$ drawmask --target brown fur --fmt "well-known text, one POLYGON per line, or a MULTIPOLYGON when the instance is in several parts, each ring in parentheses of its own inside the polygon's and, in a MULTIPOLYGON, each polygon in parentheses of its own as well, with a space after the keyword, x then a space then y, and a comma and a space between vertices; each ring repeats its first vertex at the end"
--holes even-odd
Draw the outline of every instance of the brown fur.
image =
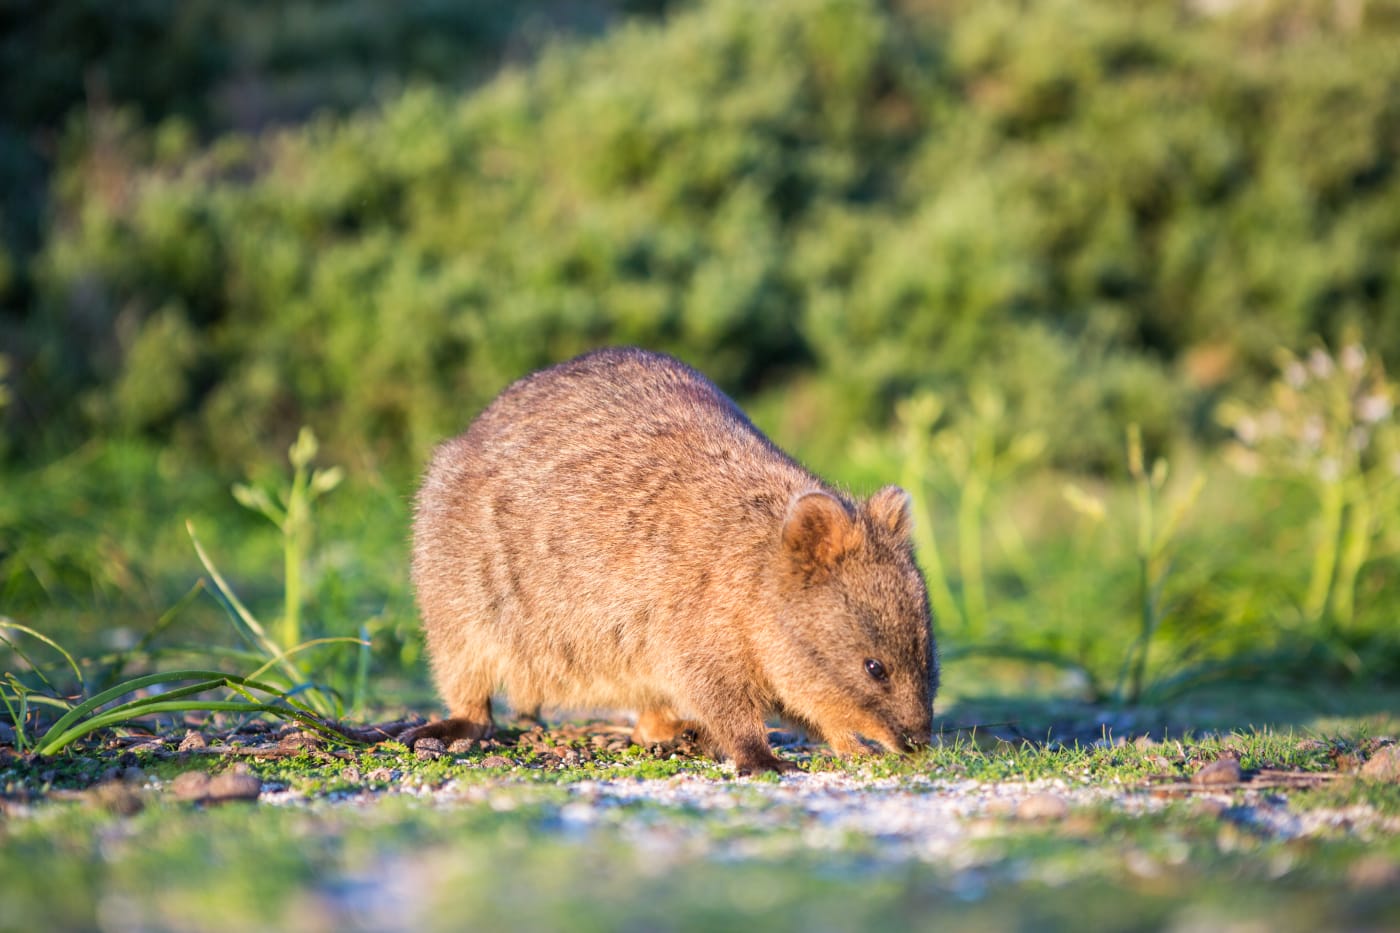
POLYGON ((862 735, 897 751, 928 741, 938 671, 924 583, 912 556, 908 496, 889 486, 858 504, 798 465, 757 430, 731 400, 699 373, 670 357, 634 349, 606 349, 528 376, 509 387, 459 436, 436 450, 417 500, 413 547, 413 576, 435 679, 453 718, 413 733, 460 737, 491 734, 491 693, 502 688, 518 709, 546 705, 637 710, 639 739, 659 742, 689 727, 744 771, 792 767, 770 752, 763 717, 771 709, 810 728, 840 753, 858 752, 862 735), (878 659, 889 673, 884 683, 867 673, 866 659, 878 659))

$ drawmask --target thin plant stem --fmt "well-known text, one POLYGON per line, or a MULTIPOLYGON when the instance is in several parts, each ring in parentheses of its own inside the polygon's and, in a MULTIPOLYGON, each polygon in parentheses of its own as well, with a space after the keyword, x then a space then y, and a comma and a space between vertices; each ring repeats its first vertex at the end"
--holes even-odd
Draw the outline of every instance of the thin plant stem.
POLYGON ((305 550, 304 533, 307 518, 306 485, 306 466, 298 464, 296 468, 289 494, 283 529, 284 535, 284 609, 282 629, 282 645, 295 645, 301 643, 301 575, 305 550))
POLYGON ((1304 603, 1304 612, 1309 620, 1316 621, 1321 617, 1327 604, 1336 567, 1345 500, 1345 495, 1339 482, 1324 481, 1320 488, 1321 508, 1317 544, 1314 552, 1309 584, 1304 603))
POLYGON ((1346 511, 1344 528, 1331 598, 1331 609, 1334 618, 1339 625, 1349 625, 1353 620, 1355 613, 1355 592, 1357 578, 1368 557, 1372 532, 1372 508, 1364 488, 1360 482, 1353 484, 1353 493, 1346 511))
POLYGON ((986 483, 980 475, 972 474, 964 486, 959 505, 958 519, 959 541, 959 561, 963 579, 963 592, 968 634, 974 638, 985 636, 988 610, 982 559, 981 519, 986 496, 986 483))

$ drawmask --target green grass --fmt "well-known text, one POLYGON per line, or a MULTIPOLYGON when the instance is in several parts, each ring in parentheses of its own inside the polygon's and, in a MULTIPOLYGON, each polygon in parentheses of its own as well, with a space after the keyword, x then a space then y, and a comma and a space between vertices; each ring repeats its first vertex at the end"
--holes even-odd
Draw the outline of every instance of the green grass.
MULTIPOLYGON (((357 923, 387 929, 482 927, 689 930, 751 922, 783 929, 955 928, 1002 929, 1063 928, 1144 929, 1191 921, 1217 925, 1247 921, 1283 930, 1394 925, 1400 918, 1400 891, 1374 884, 1375 865, 1400 865, 1400 834, 1391 831, 1361 839, 1340 831, 1287 840, 1183 798, 1142 813, 1105 805, 1077 806, 1064 822, 1027 824, 1008 816, 979 816, 964 849, 949 857, 912 858, 891 838, 857 834, 810 843, 815 816, 769 795, 768 781, 722 779, 737 805, 716 810, 635 801, 601 809, 596 819, 578 823, 569 810, 578 780, 644 781, 683 773, 714 780, 710 766, 639 759, 634 750, 603 756, 590 767, 543 771, 524 759, 511 771, 477 768, 484 751, 425 762, 391 745, 331 760, 310 753, 268 762, 248 761, 272 795, 287 790, 310 797, 299 805, 237 804, 206 808, 177 802, 158 787, 192 763, 137 754, 146 806, 131 816, 110 812, 90 799, 14 805, 27 766, 0 767, 10 809, 0 823, 0 888, 5 928, 72 928, 107 925, 213 930, 357 923), (451 795, 432 800, 421 792, 446 786, 451 795), (364 778, 380 767, 394 774, 390 781, 364 778)), ((1053 778, 1096 786, 1139 782, 1163 747, 1046 750, 1012 746, 985 752, 966 742, 908 759, 881 757, 842 766, 867 777, 1002 780, 1053 778)), ((1269 731, 1183 743, 1192 761, 1232 750, 1250 767, 1326 768, 1331 751, 1365 739, 1354 735, 1323 744, 1269 731)), ((1366 804, 1396 815, 1397 788, 1347 782, 1289 794, 1289 811, 1366 804)), ((74 755, 56 784, 78 785, 95 778, 92 755, 74 755)))
MULTIPOLYGON (((0 878, 1 928, 100 926, 223 929, 330 923, 429 929, 471 921, 518 928, 700 929, 756 923, 782 928, 1146 928, 1255 922, 1283 930, 1400 923, 1400 787, 1357 781, 1350 773, 1400 729, 1389 532, 1344 521, 1340 540, 1311 488, 1239 475, 1211 452, 1191 449, 1151 466, 1130 432, 1125 482, 1073 479, 1033 465, 1033 440, 1000 437, 990 413, 982 426, 918 422, 920 435, 869 442, 842 468, 858 490, 865 470, 903 477, 920 495, 922 554, 943 613, 935 614, 944 662, 940 741, 917 755, 837 759, 818 746, 780 751, 869 797, 905 790, 932 802, 966 785, 1047 787, 1071 800, 1069 817, 1043 824, 989 811, 944 818, 969 822, 959 847, 930 855, 899 834, 823 826, 776 774, 742 779, 711 760, 652 754, 609 733, 564 727, 542 737, 506 728, 499 743, 426 759, 393 742, 365 746, 329 734, 302 751, 266 749, 268 716, 315 729, 328 717, 392 718, 433 708, 403 569, 406 487, 357 477, 332 496, 339 473, 315 469, 309 433, 293 448, 290 474, 236 487, 238 502, 273 521, 252 523, 207 476, 192 496, 137 489, 147 509, 105 503, 86 514, 75 503, 160 468, 155 452, 117 445, 15 476, 22 497, 5 503, 15 544, 0 552, 7 603, 30 611, 0 624, 0 878), (264 783, 262 803, 203 807, 177 801, 169 786, 182 771, 246 768, 264 783), (719 789, 724 805, 617 798, 584 823, 569 815, 602 786, 719 789), (1203 796, 1188 783, 1199 767, 1225 756, 1238 758, 1249 783, 1203 796), (1308 600, 1318 547, 1333 570, 1323 608, 1308 600), (1281 836, 1269 821, 1315 818, 1338 827, 1281 836), (177 751, 191 722, 217 743, 207 754, 177 751), (187 527, 182 549, 141 546, 167 525, 187 527), (1269 785, 1267 772, 1295 775, 1300 787, 1269 785), (1127 804, 1093 802, 1105 792, 1127 792, 1127 804), (961 472, 936 465, 962 456, 961 472)), ((1391 490, 1378 485, 1365 509, 1380 508, 1391 490)))

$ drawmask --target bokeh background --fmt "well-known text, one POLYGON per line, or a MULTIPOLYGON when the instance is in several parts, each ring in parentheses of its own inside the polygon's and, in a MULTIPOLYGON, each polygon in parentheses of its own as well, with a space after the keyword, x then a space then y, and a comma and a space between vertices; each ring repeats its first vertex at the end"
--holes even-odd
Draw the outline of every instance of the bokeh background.
POLYGON ((246 605, 270 624, 299 614, 303 636, 366 635, 370 655, 329 645, 303 656, 332 685, 373 678, 357 704, 430 703, 404 557, 411 497, 423 459, 515 377, 601 344, 631 343, 675 353, 716 379, 783 446, 856 493, 900 481, 919 498, 920 541, 954 693, 1001 671, 1016 688, 1113 703, 1167 702, 1218 683, 1272 683, 1316 691, 1400 681, 1400 445, 1388 368, 1400 365, 1400 16, 1397 0, 895 0, 445 1, 5 0, 0 20, 0 611, 92 655, 140 644, 149 662, 231 635, 218 599, 179 599, 205 573, 185 528, 187 518, 246 605), (317 467, 337 469, 294 523, 278 503, 317 467), (320 441, 290 465, 287 451, 305 427, 320 441))

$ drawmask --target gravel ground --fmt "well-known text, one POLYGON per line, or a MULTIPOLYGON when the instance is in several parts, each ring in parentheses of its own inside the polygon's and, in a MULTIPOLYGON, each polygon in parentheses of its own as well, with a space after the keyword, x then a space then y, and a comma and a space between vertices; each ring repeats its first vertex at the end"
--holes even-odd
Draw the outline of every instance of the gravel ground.
MULTIPOLYGON (((867 848, 890 860, 916 859, 957 869, 971 866, 978 858, 968 841, 995 837, 1029 824, 1057 824, 1071 832, 1092 833, 1104 808, 1131 816, 1161 811, 1173 797, 1121 786, 1076 786, 1060 779, 1008 782, 939 779, 927 777, 865 778, 843 773, 789 773, 777 781, 721 780, 693 775, 647 780, 636 778, 589 780, 563 786, 568 798, 560 803, 557 790, 513 783, 401 787, 395 793, 411 794, 437 806, 486 805, 505 811, 541 804, 552 813, 546 824, 567 837, 609 827, 643 849, 723 858, 770 857, 801 851, 867 848)), ((1295 810, 1285 794, 1270 790, 1192 792, 1189 805, 1197 812, 1275 840, 1351 835, 1362 840, 1400 834, 1400 818, 1382 815, 1368 806, 1295 810)), ((303 806, 308 798, 298 792, 265 788, 260 800, 273 805, 303 806)), ((350 805, 370 805, 380 795, 369 791, 331 795, 331 800, 350 805)))

